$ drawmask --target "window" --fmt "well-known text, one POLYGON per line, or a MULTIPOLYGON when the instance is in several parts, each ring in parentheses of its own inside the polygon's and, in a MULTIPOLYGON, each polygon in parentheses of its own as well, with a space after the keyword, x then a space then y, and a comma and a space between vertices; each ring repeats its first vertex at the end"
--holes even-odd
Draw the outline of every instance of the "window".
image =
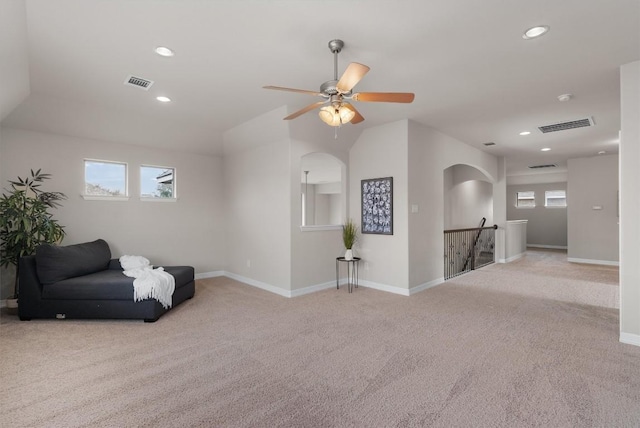
POLYGON ((535 191, 526 191, 524 192, 517 192, 516 207, 521 208, 535 208, 535 191))
POLYGON ((118 162, 91 160, 85 159, 84 163, 85 175, 85 183, 84 196, 102 198, 120 198, 127 197, 127 163, 118 162))
POLYGON ((567 207, 566 198, 566 190, 553 190, 551 191, 545 191, 545 207, 567 207))
POLYGON ((167 199, 176 199, 175 184, 175 169, 170 167, 150 166, 140 166, 140 198, 167 199))

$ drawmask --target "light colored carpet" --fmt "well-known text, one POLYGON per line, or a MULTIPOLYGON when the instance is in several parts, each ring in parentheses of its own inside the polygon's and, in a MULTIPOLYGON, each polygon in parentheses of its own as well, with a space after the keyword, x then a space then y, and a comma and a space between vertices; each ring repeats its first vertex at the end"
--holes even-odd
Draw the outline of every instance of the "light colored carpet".
POLYGON ((529 248, 525 257, 507 264, 493 264, 479 270, 472 275, 462 276, 455 282, 497 291, 513 293, 524 296, 539 297, 573 303, 578 303, 619 309, 619 268, 615 266, 568 263, 566 250, 558 250, 536 249, 529 248))
POLYGON ((640 423, 640 348, 619 343, 617 310, 513 293, 508 266, 479 270, 408 298, 361 287, 349 295, 345 287, 288 299, 224 278, 197 281, 196 297, 168 313, 154 324, 125 321, 92 321, 54 320, 22 322, 4 312, 0 321, 0 419, 2 427, 214 427, 418 427, 525 427, 529 426, 578 427, 637 427, 640 423), (476 279, 486 284, 493 277, 492 287, 473 285, 476 279))

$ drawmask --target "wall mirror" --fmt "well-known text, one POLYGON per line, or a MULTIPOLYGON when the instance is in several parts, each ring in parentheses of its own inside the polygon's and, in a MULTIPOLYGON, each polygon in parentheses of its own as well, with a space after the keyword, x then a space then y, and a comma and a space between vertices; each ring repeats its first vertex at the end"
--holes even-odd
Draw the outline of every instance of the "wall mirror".
POLYGON ((301 157, 301 226, 339 225, 343 223, 346 199, 344 195, 344 164, 334 156, 324 153, 311 153, 301 157))

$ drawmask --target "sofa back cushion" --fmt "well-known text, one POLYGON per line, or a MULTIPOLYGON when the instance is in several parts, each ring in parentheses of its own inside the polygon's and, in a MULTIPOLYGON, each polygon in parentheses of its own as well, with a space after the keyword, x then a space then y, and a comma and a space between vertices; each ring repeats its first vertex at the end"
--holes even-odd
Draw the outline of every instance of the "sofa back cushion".
POLYGON ((101 239, 91 242, 67 246, 61 246, 46 244, 40 245, 36 250, 36 264, 38 276, 42 284, 51 284, 66 279, 89 274, 104 270, 108 268, 111 257, 111 253, 108 245, 103 239, 101 239))

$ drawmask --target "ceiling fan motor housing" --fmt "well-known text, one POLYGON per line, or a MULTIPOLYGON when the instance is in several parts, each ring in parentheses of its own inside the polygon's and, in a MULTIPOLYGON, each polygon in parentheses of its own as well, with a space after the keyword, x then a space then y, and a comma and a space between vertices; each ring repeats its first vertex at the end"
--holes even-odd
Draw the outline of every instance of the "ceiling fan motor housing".
POLYGON ((320 92, 328 96, 335 95, 339 93, 337 86, 338 81, 336 80, 329 80, 331 81, 324 82, 320 87, 320 92))
POLYGON ((343 41, 338 39, 333 39, 335 40, 331 40, 328 44, 328 46, 332 53, 340 53, 340 52, 344 46, 344 42, 343 41))

